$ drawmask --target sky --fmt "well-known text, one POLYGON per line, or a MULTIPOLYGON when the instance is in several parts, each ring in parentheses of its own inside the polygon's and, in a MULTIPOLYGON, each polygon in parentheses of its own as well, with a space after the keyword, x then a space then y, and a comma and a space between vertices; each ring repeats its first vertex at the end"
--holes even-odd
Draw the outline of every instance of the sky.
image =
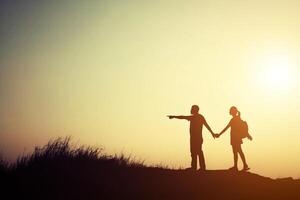
MULTIPOLYGON (((181 120, 169 120, 166 115, 188 115, 193 104, 199 105, 201 113, 215 132, 220 132, 230 120, 229 108, 234 105, 241 111, 242 118, 247 121, 253 141, 244 140, 243 148, 252 172, 276 178, 289 176, 300 179, 300 145, 300 122, 299 66, 300 40, 300 2, 295 0, 269 1, 265 0, 189 1, 160 0, 146 1, 141 0, 57 1, 40 1, 2 0, 0 6, 0 150, 3 156, 10 160, 31 152, 36 145, 43 145, 53 138, 71 136, 75 143, 103 147, 107 154, 123 153, 145 161, 148 165, 166 165, 172 167, 189 167, 190 163, 188 122, 181 120)), ((226 169, 232 166, 233 161, 228 131, 218 139, 213 139, 206 129, 204 131, 204 152, 208 169, 226 169)))

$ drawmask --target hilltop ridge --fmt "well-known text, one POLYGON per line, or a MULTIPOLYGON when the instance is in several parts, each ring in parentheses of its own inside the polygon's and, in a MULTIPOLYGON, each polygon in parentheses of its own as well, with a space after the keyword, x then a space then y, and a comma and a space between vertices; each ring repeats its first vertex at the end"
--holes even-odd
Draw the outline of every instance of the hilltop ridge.
POLYGON ((220 200, 249 199, 300 199, 300 180, 293 180, 292 178, 278 179, 273 179, 248 172, 234 172, 226 170, 215 170, 199 171, 195 172, 186 170, 144 166, 142 162, 137 162, 131 161, 129 157, 119 156, 103 156, 99 150, 87 147, 73 148, 69 147, 69 140, 60 140, 52 141, 43 148, 37 148, 33 154, 20 158, 14 165, 0 168, 0 182, 3 193, 12 199, 20 198, 27 199, 70 199, 74 200, 79 199, 216 199, 220 200))

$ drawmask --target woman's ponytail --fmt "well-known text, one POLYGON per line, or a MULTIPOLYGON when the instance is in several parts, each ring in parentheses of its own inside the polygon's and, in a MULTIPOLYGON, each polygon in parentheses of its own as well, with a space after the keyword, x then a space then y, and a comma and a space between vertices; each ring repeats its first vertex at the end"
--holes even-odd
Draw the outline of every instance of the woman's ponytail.
POLYGON ((237 116, 240 117, 241 117, 241 112, 239 111, 237 111, 237 116))

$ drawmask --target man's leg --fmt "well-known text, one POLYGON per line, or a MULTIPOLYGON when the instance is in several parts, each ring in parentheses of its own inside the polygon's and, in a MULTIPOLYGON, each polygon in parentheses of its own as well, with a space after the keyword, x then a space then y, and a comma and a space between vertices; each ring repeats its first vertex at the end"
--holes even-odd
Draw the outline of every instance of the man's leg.
POLYGON ((197 168, 197 152, 195 147, 195 143, 192 139, 191 137, 190 139, 190 145, 191 159, 192 159, 191 162, 191 166, 192 170, 196 170, 197 168))
POLYGON ((204 155, 202 148, 202 143, 200 146, 200 151, 198 155, 199 157, 199 162, 201 170, 206 170, 206 167, 204 155))
POLYGON ((192 170, 196 170, 197 168, 197 154, 191 153, 191 159, 192 157, 191 166, 192 170))

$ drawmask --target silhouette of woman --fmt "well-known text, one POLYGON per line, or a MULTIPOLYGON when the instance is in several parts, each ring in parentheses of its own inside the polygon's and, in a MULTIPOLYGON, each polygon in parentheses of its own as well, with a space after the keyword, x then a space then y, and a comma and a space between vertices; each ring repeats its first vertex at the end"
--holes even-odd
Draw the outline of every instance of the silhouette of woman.
MULTIPOLYGON (((234 166, 229 169, 237 171, 238 169, 238 164, 237 166, 238 160, 238 154, 239 154, 242 160, 243 164, 243 171, 246 171, 250 169, 246 161, 246 159, 241 147, 242 142, 243 143, 241 135, 239 132, 240 131, 239 129, 241 121, 241 114, 235 106, 232 106, 230 109, 230 115, 232 115, 232 118, 226 127, 218 134, 215 136, 217 137, 221 136, 228 128, 231 128, 230 135, 232 148, 233 152, 234 160, 234 166)), ((251 140, 252 140, 252 137, 248 134, 247 138, 251 140)))

